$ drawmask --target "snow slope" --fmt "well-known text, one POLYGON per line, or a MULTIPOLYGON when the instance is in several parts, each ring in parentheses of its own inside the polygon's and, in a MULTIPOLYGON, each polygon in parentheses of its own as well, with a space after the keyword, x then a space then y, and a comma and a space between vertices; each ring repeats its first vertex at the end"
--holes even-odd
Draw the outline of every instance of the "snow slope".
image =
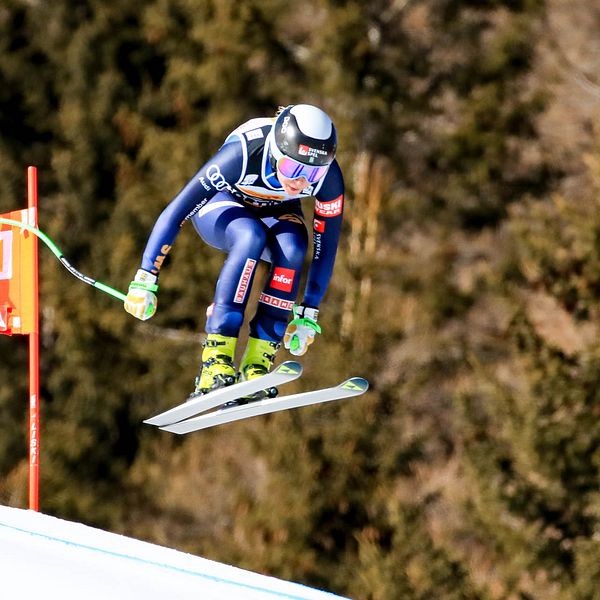
POLYGON ((342 598, 329 593, 247 571, 177 551, 26 510, 4 507, 0 507, 0 598, 17 598, 24 600, 123 600, 173 600, 184 599, 207 600, 333 600, 342 598))

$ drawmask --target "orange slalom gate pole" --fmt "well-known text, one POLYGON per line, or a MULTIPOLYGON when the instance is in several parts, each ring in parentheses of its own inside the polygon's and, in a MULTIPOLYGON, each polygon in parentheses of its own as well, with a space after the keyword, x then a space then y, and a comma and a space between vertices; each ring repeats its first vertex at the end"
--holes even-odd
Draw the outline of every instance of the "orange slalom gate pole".
MULTIPOLYGON (((30 447, 29 456, 29 509, 39 512, 39 483, 40 461, 40 430, 39 367, 39 300, 38 277, 38 240, 36 235, 33 241, 34 246, 33 255, 34 280, 33 299, 34 326, 29 336, 29 443, 30 447)), ((37 214, 38 210, 38 195, 37 168, 29 165, 27 173, 28 207, 29 211, 29 224, 37 228, 38 222, 37 214)))

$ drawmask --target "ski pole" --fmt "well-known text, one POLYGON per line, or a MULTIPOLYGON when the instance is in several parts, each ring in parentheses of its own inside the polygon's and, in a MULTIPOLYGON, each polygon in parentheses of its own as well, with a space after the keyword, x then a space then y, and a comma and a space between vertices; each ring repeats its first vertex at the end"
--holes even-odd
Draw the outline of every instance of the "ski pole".
POLYGON ((14 220, 0 217, 0 224, 4 224, 24 229, 32 233, 42 240, 51 251, 69 272, 81 281, 122 301, 126 300, 126 294, 123 293, 103 283, 97 281, 90 277, 83 274, 74 267, 65 257, 60 250, 49 237, 40 230, 31 225, 14 220))

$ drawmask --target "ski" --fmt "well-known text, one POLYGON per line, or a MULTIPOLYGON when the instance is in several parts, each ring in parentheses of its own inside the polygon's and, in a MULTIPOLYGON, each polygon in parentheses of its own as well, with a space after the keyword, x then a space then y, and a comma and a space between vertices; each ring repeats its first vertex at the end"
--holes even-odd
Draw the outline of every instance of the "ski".
POLYGON ((369 385, 367 380, 361 377, 353 377, 334 387, 251 402, 247 404, 213 411, 187 420, 162 426, 161 429, 172 433, 184 434, 219 425, 270 413, 357 396, 365 393, 368 389, 369 385))
POLYGON ((203 394, 192 394, 187 401, 164 412, 145 420, 144 423, 157 426, 162 426, 172 424, 194 416, 228 402, 269 388, 278 386, 297 379, 302 373, 302 366, 296 361, 286 361, 278 366, 271 372, 261 377, 248 381, 244 381, 203 394))

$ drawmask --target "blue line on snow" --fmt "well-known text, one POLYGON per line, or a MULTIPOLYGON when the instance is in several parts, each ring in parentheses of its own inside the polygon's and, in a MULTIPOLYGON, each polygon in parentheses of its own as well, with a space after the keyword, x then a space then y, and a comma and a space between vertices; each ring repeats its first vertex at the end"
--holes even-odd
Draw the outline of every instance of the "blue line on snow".
MULTIPOLYGON (((307 600, 307 596, 298 596, 276 591, 231 580, 226 579, 200 572, 173 566, 166 563, 160 563, 129 555, 90 546, 58 538, 38 532, 28 530, 4 523, 0 523, 1 527, 38 537, 51 541, 59 542, 67 545, 88 550, 97 552, 119 558, 136 561, 144 564, 206 579, 214 582, 223 583, 240 587, 254 591, 263 592, 275 595, 280 598, 286 598, 290 600, 307 600)), ((348 600, 332 594, 311 588, 313 590, 329 596, 333 599, 348 600)), ((302 584, 293 583, 292 585, 303 587, 302 584)))

